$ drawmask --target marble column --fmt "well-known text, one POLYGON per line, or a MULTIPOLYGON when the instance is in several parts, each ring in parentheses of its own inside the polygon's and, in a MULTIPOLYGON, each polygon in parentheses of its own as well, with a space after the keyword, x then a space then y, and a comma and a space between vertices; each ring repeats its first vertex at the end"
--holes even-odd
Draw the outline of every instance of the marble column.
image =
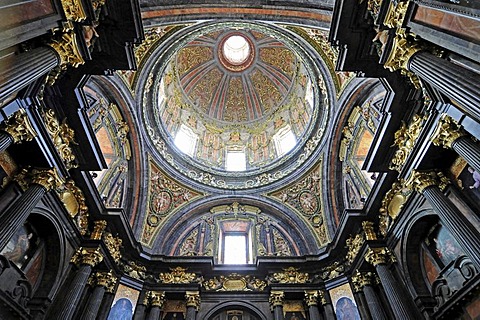
POLYGON ((200 295, 199 291, 187 291, 185 296, 186 302, 187 311, 186 316, 186 320, 196 320, 196 316, 200 306, 200 295))
POLYGON ((98 272, 91 277, 91 281, 94 286, 93 292, 89 297, 84 311, 82 316, 82 320, 95 320, 104 297, 105 292, 113 292, 116 284, 117 279, 112 273, 112 271, 108 272, 98 272))
POLYGON ((443 115, 439 122, 431 139, 434 145, 452 149, 458 154, 463 157, 472 168, 480 174, 480 145, 472 140, 469 134, 458 125, 454 119, 446 115, 443 115))
POLYGON ((362 304, 366 303, 368 310, 362 310, 361 306, 359 306, 359 309, 362 314, 362 319, 369 319, 387 320, 388 318, 385 313, 382 305, 373 287, 373 279, 374 275, 370 272, 364 273, 357 271, 352 275, 352 282, 354 289, 354 294, 358 295, 362 297, 362 304))
POLYGON ((19 144, 25 141, 32 141, 36 135, 35 129, 33 127, 24 109, 20 109, 12 115, 0 128, 0 152, 5 151, 10 145, 14 143, 19 144))
POLYGON ((282 320, 284 319, 283 314, 284 292, 282 291, 272 291, 271 290, 269 299, 270 307, 273 313, 274 319, 275 320, 282 320))
POLYGON ((150 308, 150 310, 146 319, 147 320, 160 320, 161 312, 161 310, 165 301, 165 292, 159 291, 160 292, 149 291, 147 294, 147 298, 149 302, 150 308))
POLYGON ((394 258, 391 252, 387 248, 383 247, 384 248, 370 248, 365 255, 365 260, 375 267, 386 296, 396 319, 409 320, 409 319, 414 320, 422 318, 409 294, 402 288, 403 284, 395 279, 388 267, 387 263, 394 261, 394 258))
POLYGON ((37 80, 42 76, 48 73, 60 63, 60 58, 53 48, 43 46, 16 55, 12 55, 3 59, 0 71, 0 79, 3 79, 0 83, 0 101, 17 91, 23 88, 37 80))
POLYGON ((321 303, 323 308, 324 318, 325 319, 329 320, 330 319, 336 319, 336 315, 335 314, 330 296, 328 292, 329 291, 320 290, 318 291, 319 295, 319 300, 321 303))
POLYGON ((323 320, 323 318, 320 314, 318 306, 318 299, 319 297, 318 290, 314 290, 312 291, 305 291, 305 302, 308 308, 309 318, 311 320, 323 320))
POLYGON ((445 196, 441 190, 445 188, 449 181, 443 174, 432 171, 423 172, 413 171, 406 183, 408 187, 422 194, 430 203, 439 217, 442 223, 450 232, 461 247, 466 255, 470 258, 478 270, 480 270, 480 239, 479 233, 477 229, 457 207, 445 196))
POLYGON ((52 189, 59 183, 59 179, 55 169, 34 169, 29 172, 27 170, 23 170, 16 178, 19 183, 26 187, 30 181, 30 185, 22 195, 16 199, 14 203, 3 212, 0 213, 0 248, 4 247, 19 228, 24 224, 32 210, 33 210, 43 196, 52 189))
POLYGON ((103 256, 99 248, 79 248, 74 255, 71 260, 72 263, 78 266, 78 268, 72 281, 65 285, 69 285, 64 296, 58 298, 58 303, 49 317, 53 319, 72 319, 76 309, 93 267, 103 261, 103 256))

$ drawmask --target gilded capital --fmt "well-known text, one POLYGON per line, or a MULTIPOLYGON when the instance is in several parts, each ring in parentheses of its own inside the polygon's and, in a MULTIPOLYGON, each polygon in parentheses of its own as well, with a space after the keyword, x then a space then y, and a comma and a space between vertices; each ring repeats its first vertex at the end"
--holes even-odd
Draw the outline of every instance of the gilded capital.
POLYGON ((392 47, 389 55, 384 65, 384 67, 392 72, 399 70, 409 71, 408 68, 408 64, 412 56, 416 53, 423 49, 416 43, 412 43, 406 39, 406 33, 400 29, 394 39, 392 47))
POLYGON ((117 282, 117 277, 110 271, 108 272, 97 272, 95 275, 96 281, 96 285, 99 286, 105 287, 106 291, 112 293, 113 293, 115 286, 117 282))
POLYGON ((114 237, 111 233, 108 232, 103 234, 103 240, 111 256, 116 263, 120 263, 119 262, 122 256, 120 251, 122 243, 122 239, 118 237, 114 237))
POLYGON ((146 297, 147 300, 149 305, 153 307, 155 307, 162 308, 164 303, 165 303, 165 292, 163 291, 148 291, 146 297))
POLYGON ((187 308, 189 307, 193 307, 194 309, 198 311, 200 306, 201 298, 200 300, 200 295, 199 291, 187 291, 185 295, 186 304, 187 308))
POLYGON ((61 3, 67 20, 78 22, 84 21, 87 17, 86 13, 81 0, 61 0, 61 3))
POLYGON ((366 261, 374 266, 376 266, 380 264, 387 264, 390 262, 394 262, 396 261, 394 256, 388 248, 384 247, 380 248, 370 248, 365 255, 365 259, 366 261))
POLYGON ((319 297, 318 290, 310 290, 312 291, 305 290, 305 302, 308 307, 310 306, 314 306, 318 305, 318 301, 319 297))
POLYGON ((441 172, 429 171, 419 171, 413 170, 406 182, 406 187, 414 191, 419 191, 417 192, 423 193, 426 188, 432 186, 438 186, 442 191, 449 183, 448 178, 444 176, 441 172))
POLYGON ((63 33, 60 40, 54 40, 48 45, 56 51, 59 56, 60 60, 59 66, 63 69, 65 69, 69 66, 76 68, 81 65, 85 63, 85 62, 79 50, 78 43, 76 38, 76 34, 72 31, 68 31, 70 32, 63 33))
POLYGON ((95 249, 93 248, 84 248, 80 247, 75 253, 72 257, 70 262, 78 266, 83 265, 81 264, 88 265, 92 267, 93 267, 103 261, 103 256, 101 252, 99 247, 95 249))
POLYGON ((13 138, 13 142, 18 144, 24 141, 32 141, 35 136, 37 135, 24 109, 21 109, 14 113, 12 117, 8 119, 1 129, 9 134, 13 138))
POLYGON ((363 273, 358 270, 356 270, 356 271, 352 276, 351 278, 355 293, 363 290, 363 287, 367 286, 372 286, 373 282, 372 277, 373 276, 371 272, 369 272, 363 273))
POLYGON ((276 306, 283 306, 285 296, 283 291, 272 291, 270 292, 269 301, 272 311, 276 306))
POLYGON ((61 178, 59 176, 56 169, 52 168, 53 169, 32 169, 31 174, 31 183, 40 185, 44 187, 47 191, 49 191, 57 187, 57 186, 62 184, 61 178))
POLYGON ((440 120, 431 138, 432 143, 436 146, 442 146, 445 148, 451 148, 453 142, 463 136, 468 135, 458 124, 454 119, 446 115, 444 115, 440 120))
POLYGON ((358 234, 354 237, 350 237, 350 238, 346 240, 346 246, 348 250, 347 255, 346 253, 346 258, 349 263, 351 263, 354 261, 358 254, 365 241, 363 236, 360 234, 358 234))

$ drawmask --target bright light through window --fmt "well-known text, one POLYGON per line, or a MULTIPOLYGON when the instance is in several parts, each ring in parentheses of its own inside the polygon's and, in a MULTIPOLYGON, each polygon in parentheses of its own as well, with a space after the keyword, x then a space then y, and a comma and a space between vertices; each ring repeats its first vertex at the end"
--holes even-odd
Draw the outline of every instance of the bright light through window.
POLYGON ((246 39, 243 36, 235 35, 229 37, 224 43, 223 48, 223 52, 225 57, 230 63, 235 64, 241 64, 246 61, 250 52, 250 47, 246 39))
POLYGON ((277 152, 278 156, 281 156, 287 153, 295 147, 296 143, 297 143, 296 138, 291 129, 288 125, 286 127, 279 131, 273 138, 274 139, 277 152))
POLYGON ((246 169, 246 162, 245 153, 244 151, 228 150, 226 154, 226 170, 229 171, 245 171, 246 169))
POLYGON ((224 239, 224 264, 246 264, 247 262, 246 258, 247 254, 246 243, 246 235, 226 235, 224 239))
POLYGON ((184 153, 190 156, 193 156, 196 144, 198 138, 196 134, 192 132, 193 131, 184 125, 181 125, 181 126, 175 137, 174 142, 177 147, 178 148, 184 153))

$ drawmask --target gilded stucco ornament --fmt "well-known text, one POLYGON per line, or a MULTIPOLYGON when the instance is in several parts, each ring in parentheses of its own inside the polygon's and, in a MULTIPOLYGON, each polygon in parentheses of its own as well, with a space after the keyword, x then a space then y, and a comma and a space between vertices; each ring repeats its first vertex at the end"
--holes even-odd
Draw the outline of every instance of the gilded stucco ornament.
POLYGON ((48 191, 52 190, 63 183, 62 179, 60 177, 55 167, 51 169, 32 169, 30 175, 31 173, 31 183, 40 185, 44 187, 48 191))
POLYGON ((197 283, 201 281, 201 277, 200 277, 194 273, 186 272, 188 268, 184 268, 180 267, 170 268, 171 272, 161 273, 159 275, 159 282, 166 284, 182 284, 197 283))
POLYGON ((70 145, 73 144, 77 144, 74 140, 74 132, 72 128, 66 123, 66 118, 61 124, 57 119, 56 115, 52 109, 48 109, 43 113, 43 117, 45 124, 46 128, 55 146, 67 169, 75 168, 79 166, 75 162, 76 158, 70 145))
POLYGON ((121 264, 123 267, 123 271, 131 277, 137 279, 141 280, 145 279, 146 275, 146 267, 133 261, 129 261, 125 263, 121 262, 121 264))
POLYGON ((365 255, 365 260, 369 263, 375 266, 379 265, 380 264, 387 264, 391 262, 396 262, 396 259, 392 252, 387 248, 386 247, 382 247, 380 248, 370 248, 365 255))
POLYGON ((412 151, 421 132, 425 121, 427 116, 414 115, 408 127, 402 122, 400 129, 396 131, 394 137, 395 137, 394 144, 398 148, 395 153, 389 168, 393 170, 401 171, 409 155, 412 151))
POLYGON ((283 306, 285 295, 283 291, 272 291, 270 292, 269 301, 272 311, 276 306, 283 306))
POLYGON ((76 224, 81 234, 83 235, 87 234, 88 230, 88 222, 89 212, 84 195, 80 188, 76 186, 74 180, 68 179, 65 183, 57 187, 56 191, 60 199, 64 205, 67 211, 72 219, 76 219, 76 224))
POLYGON ((96 248, 86 248, 80 247, 71 258, 70 262, 78 266, 83 265, 87 265, 93 267, 103 261, 103 256, 101 252, 100 247, 96 248))
POLYGON ((347 259, 342 261, 336 261, 329 265, 323 268, 320 272, 319 277, 325 280, 332 279, 333 279, 339 276, 344 273, 345 269, 345 264, 347 263, 347 259))
POLYGON ((198 312, 201 302, 200 295, 199 291, 187 291, 185 295, 186 305, 188 309, 188 307, 192 307, 195 308, 198 312))
POLYGON ((58 55, 60 59, 60 64, 59 62, 60 69, 64 70, 69 66, 76 68, 81 65, 85 63, 85 62, 78 48, 78 43, 76 38, 76 34, 72 31, 68 31, 70 32, 63 33, 59 40, 54 39, 48 45, 54 49, 58 55))
POLYGON ((357 269, 354 274, 353 274, 351 278, 354 289, 354 292, 358 292, 363 291, 364 286, 372 286, 374 282, 373 279, 373 274, 370 272, 361 272, 357 269))
POLYGON ((30 121, 24 109, 20 109, 14 113, 12 117, 9 118, 1 128, 0 130, 7 132, 13 139, 13 142, 17 144, 26 141, 31 141, 35 138, 37 134, 30 121))
POLYGON ((364 237, 360 234, 358 234, 354 237, 350 237, 350 238, 346 240, 346 246, 348 250, 346 255, 346 259, 350 264, 354 261, 365 241, 364 237))
POLYGON ((299 268, 291 267, 283 268, 283 272, 278 272, 271 274, 267 279, 269 283, 292 284, 303 284, 309 282, 310 278, 308 273, 299 272, 299 268))
POLYGON ((118 237, 114 237, 111 233, 108 232, 103 234, 103 240, 111 256, 116 263, 120 263, 119 262, 122 256, 120 250, 122 244, 122 240, 118 237))
POLYGON ((80 22, 84 21, 87 17, 86 13, 81 0, 61 0, 61 2, 65 15, 66 19, 71 21, 80 22))
POLYGON ((432 143, 436 146, 442 146, 445 148, 452 148, 452 143, 461 137, 466 136, 467 134, 457 122, 452 118, 446 115, 443 115, 438 124, 431 138, 432 143))
POLYGON ((215 277, 203 282, 202 284, 204 288, 208 291, 264 291, 267 285, 265 281, 258 279, 255 277, 250 275, 244 276, 237 273, 233 273, 227 276, 220 276, 219 278, 215 277))
POLYGON ((317 306, 318 304, 319 298, 319 294, 318 290, 305 290, 305 302, 308 307, 313 306, 317 306))
POLYGON ((95 282, 97 286, 101 286, 105 288, 107 292, 112 293, 113 293, 118 279, 111 271, 108 272, 99 272, 95 273, 95 282))
POLYGON ((374 225, 373 222, 369 221, 363 221, 362 223, 362 227, 365 233, 365 239, 368 240, 377 240, 377 236, 374 229, 374 225))
POLYGON ((323 306, 327 304, 328 304, 327 298, 328 292, 323 290, 318 290, 318 299, 323 306))
POLYGON ((90 236, 90 239, 95 240, 101 240, 106 227, 107 227, 107 222, 104 220, 96 220, 98 221, 94 221, 94 228, 90 236))
POLYGON ((406 182, 406 185, 410 190, 420 192, 418 193, 423 193, 426 188, 432 186, 437 186, 443 191, 450 182, 448 178, 441 172, 429 171, 419 171, 413 170, 410 175, 406 182))
POLYGON ((407 10, 408 9, 409 1, 401 1, 403 2, 398 2, 395 4, 394 2, 390 2, 389 5, 388 10, 383 23, 386 26, 390 28, 401 28, 403 24, 407 10))
POLYGON ((406 187, 406 183, 404 179, 402 179, 393 183, 391 189, 387 192, 382 201, 381 209, 380 207, 379 211, 380 215, 379 227, 379 231, 381 235, 385 237, 390 227, 393 220, 395 220, 400 213, 405 203, 408 199, 408 197, 412 194, 412 190, 406 187))
POLYGON ((395 37, 393 41, 392 47, 389 54, 387 59, 384 65, 385 68, 392 72, 399 70, 401 71, 401 74, 407 76, 415 87, 415 88, 420 89, 420 83, 415 74, 408 69, 408 65, 410 60, 414 54, 422 50, 421 46, 418 43, 407 40, 407 35, 404 29, 398 29, 395 37))

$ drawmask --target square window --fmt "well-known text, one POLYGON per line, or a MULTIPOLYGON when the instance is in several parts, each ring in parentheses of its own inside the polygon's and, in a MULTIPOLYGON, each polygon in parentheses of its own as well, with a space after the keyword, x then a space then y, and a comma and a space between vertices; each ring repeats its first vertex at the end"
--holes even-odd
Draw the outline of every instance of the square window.
POLYGON ((279 157, 282 156, 290 151, 294 148, 297 143, 296 138, 290 127, 291 126, 285 126, 287 127, 283 128, 276 133, 273 138, 275 143, 276 151, 277 149, 277 154, 279 157))
POLYGON ((247 242, 246 235, 236 234, 234 235, 225 235, 224 240, 224 258, 223 264, 247 264, 247 242))
POLYGON ((181 126, 177 133, 175 137, 174 142, 177 148, 181 150, 184 153, 190 156, 193 156, 195 149, 198 137, 192 130, 184 125, 181 125, 181 126))
POLYGON ((225 165, 227 171, 245 171, 246 169, 246 161, 245 152, 243 151, 231 150, 227 150, 226 157, 226 161, 225 165))

